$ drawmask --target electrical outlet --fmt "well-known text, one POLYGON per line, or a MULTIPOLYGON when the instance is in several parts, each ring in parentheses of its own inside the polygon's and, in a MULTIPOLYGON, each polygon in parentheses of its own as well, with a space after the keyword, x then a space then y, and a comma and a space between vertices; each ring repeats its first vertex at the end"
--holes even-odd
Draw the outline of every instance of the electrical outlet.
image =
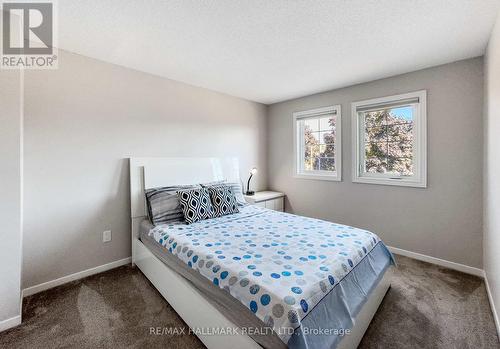
POLYGON ((112 234, 111 230, 108 230, 103 232, 103 240, 104 244, 106 242, 110 242, 112 239, 112 234))

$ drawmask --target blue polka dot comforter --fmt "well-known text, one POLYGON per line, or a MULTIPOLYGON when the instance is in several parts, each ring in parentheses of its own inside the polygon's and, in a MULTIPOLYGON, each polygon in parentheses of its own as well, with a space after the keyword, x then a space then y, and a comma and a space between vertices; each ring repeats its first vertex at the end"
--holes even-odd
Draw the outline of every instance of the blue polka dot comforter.
POLYGON ((158 242, 190 267, 196 270, 220 288, 225 290, 251 310, 256 316, 273 329, 286 344, 293 332, 313 308, 380 242, 379 236, 368 231, 325 221, 270 210, 254 206, 244 206, 239 213, 190 224, 161 225, 152 229, 149 233, 158 242))

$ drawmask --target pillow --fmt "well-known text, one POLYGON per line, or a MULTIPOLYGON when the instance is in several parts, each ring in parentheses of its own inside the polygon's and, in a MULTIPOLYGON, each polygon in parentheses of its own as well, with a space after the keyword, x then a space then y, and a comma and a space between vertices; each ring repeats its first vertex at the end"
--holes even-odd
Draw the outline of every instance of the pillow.
POLYGON ((238 204, 236 200, 235 196, 230 186, 227 185, 211 186, 208 189, 213 207, 215 216, 218 217, 239 212, 238 208, 238 204))
POLYGON ((146 201, 149 219, 153 225, 167 224, 184 222, 184 215, 177 194, 178 190, 200 188, 200 185, 184 185, 182 186, 176 186, 162 187, 145 190, 146 201))
POLYGON ((201 186, 207 188, 217 186, 225 185, 230 187, 236 199, 238 205, 241 206, 245 206, 248 204, 244 198, 243 193, 243 191, 241 183, 237 182, 227 182, 225 180, 221 181, 217 181, 206 183, 201 184, 201 186))
POLYGON ((222 185, 226 184, 227 181, 225 180, 218 180, 216 181, 215 181, 203 183, 200 184, 202 188, 203 187, 207 188, 209 187, 218 185, 222 185))
POLYGON ((198 221, 215 217, 214 214, 213 209, 208 190, 205 188, 198 188, 196 189, 191 189, 179 190, 177 193, 182 209, 184 216, 185 221, 189 224, 191 224, 198 221))

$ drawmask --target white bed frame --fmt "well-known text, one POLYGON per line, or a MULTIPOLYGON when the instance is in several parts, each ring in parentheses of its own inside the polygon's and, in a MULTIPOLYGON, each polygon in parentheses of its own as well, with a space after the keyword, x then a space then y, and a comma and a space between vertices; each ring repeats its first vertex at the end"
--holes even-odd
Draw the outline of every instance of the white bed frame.
MULTIPOLYGON (((145 202, 144 190, 162 186, 200 183, 226 179, 232 181, 240 181, 240 176, 238 159, 234 158, 130 158, 130 182, 132 234, 132 264, 137 266, 187 324, 190 328, 195 329, 232 328, 238 328, 205 299, 201 293, 175 271, 168 267, 149 251, 139 239, 139 225, 147 216, 145 202)), ((352 349, 357 347, 373 316, 390 286, 390 273, 388 270, 378 285, 355 319, 355 324, 349 335, 345 336, 339 344, 337 349, 352 349)), ((233 349, 260 348, 260 346, 248 336, 243 334, 225 335, 216 335, 196 334, 208 349, 233 349)))

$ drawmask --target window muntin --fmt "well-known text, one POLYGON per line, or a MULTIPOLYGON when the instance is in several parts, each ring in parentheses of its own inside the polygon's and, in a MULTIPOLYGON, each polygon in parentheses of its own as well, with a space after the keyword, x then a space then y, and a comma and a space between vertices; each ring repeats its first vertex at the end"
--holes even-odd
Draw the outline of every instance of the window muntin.
POLYGON ((340 158, 340 105, 307 111, 294 113, 295 142, 296 146, 295 154, 296 162, 296 171, 295 175, 299 177, 307 177, 319 179, 340 180, 340 168, 341 163, 340 158))
POLYGON ((359 182, 426 187, 426 168, 425 101, 426 97, 425 90, 413 93, 388 97, 367 101, 353 103, 353 122, 355 132, 354 139, 356 144, 355 155, 354 181, 359 182))

